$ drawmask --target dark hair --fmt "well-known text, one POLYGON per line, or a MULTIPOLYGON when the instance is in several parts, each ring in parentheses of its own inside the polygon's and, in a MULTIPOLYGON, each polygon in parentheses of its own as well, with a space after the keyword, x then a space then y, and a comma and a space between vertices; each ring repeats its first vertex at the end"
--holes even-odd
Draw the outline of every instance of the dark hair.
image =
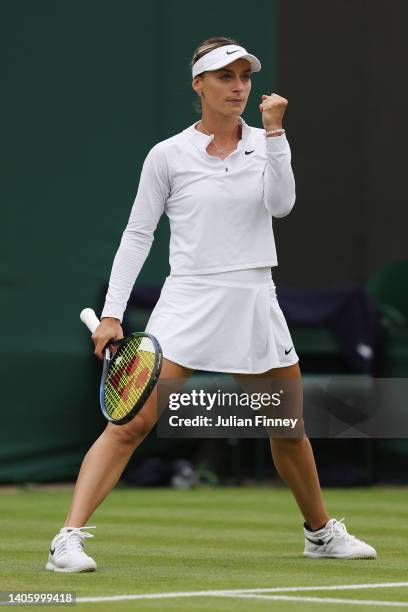
MULTIPOLYGON (((228 45, 241 45, 238 41, 228 37, 218 36, 220 37, 214 37, 207 39, 200 44, 196 49, 193 54, 191 62, 191 67, 200 59, 205 55, 211 51, 217 48, 228 45)), ((198 95, 198 100, 193 101, 193 107, 195 111, 201 114, 202 110, 201 101, 200 97, 198 95)))

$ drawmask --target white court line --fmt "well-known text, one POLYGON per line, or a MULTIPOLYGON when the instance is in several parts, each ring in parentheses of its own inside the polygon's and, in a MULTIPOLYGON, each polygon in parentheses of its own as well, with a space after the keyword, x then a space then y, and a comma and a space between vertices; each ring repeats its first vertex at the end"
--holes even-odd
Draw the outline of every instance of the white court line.
MULTIPOLYGON (((356 589, 392 588, 403 587, 408 587, 408 582, 392 582, 388 583, 370 583, 326 586, 283 587, 265 588, 243 589, 197 591, 189 592, 171 592, 155 593, 92 597, 80 597, 76 599, 77 603, 85 603, 117 601, 133 600, 164 599, 188 597, 227 596, 241 596, 254 594, 288 592, 313 591, 351 590, 356 589)), ((305 598, 299 597, 295 599, 300 601, 305 598)), ((315 598, 323 602, 323 598, 315 598)), ((348 600, 339 600, 343 602, 348 600)))
POLYGON ((328 598, 312 597, 294 596, 264 595, 250 594, 246 595, 238 593, 234 595, 224 595, 224 597, 255 600, 254 599, 273 601, 286 601, 308 603, 308 602, 321 603, 344 604, 377 606, 398 607, 408 607, 408 602, 372 600, 344 599, 340 598, 328 598))

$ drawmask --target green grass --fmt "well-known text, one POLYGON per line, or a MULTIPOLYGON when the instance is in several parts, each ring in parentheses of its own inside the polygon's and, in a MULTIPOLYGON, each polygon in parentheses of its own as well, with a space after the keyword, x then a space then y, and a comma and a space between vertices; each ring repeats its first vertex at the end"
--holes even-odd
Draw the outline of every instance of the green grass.
MULTIPOLYGON (((98 562, 98 572, 88 574, 55 574, 44 570, 49 544, 62 522, 71 497, 71 491, 22 490, 0 493, 0 590, 45 591, 75 591, 78 597, 142 593, 283 587, 408 581, 408 556, 407 489, 381 488, 324 491, 330 516, 345 517, 349 531, 375 546, 379 555, 378 561, 307 560, 302 557, 303 539, 301 518, 289 492, 285 489, 249 488, 180 490, 122 489, 114 491, 97 511, 89 524, 97 526, 94 539, 87 541, 87 550, 98 562)), ((366 610, 369 606, 363 606, 213 597, 189 597, 172 599, 77 604, 76 610, 204 611, 279 610, 366 610)), ((408 587, 364 590, 286 593, 292 595, 408 602, 408 587)))

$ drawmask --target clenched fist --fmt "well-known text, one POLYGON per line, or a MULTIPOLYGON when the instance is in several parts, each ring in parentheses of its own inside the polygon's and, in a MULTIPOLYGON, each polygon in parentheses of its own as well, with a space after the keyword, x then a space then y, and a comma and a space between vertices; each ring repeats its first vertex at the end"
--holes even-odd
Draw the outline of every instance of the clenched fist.
POLYGON ((259 107, 262 114, 262 119, 265 130, 268 131, 282 128, 283 118, 289 102, 284 98, 273 92, 270 96, 262 95, 262 101, 259 107))

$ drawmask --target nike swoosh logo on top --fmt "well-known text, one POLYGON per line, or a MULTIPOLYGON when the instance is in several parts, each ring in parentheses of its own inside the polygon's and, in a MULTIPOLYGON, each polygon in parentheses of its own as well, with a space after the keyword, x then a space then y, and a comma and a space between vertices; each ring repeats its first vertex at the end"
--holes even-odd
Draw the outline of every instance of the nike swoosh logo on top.
POLYGON ((50 552, 51 556, 53 555, 55 551, 55 546, 54 549, 50 548, 50 552))
POLYGON ((245 151, 245 155, 248 155, 254 152, 254 150, 250 150, 252 151, 245 151))
POLYGON ((226 50, 226 54, 227 54, 229 55, 237 52, 240 50, 237 50, 233 51, 229 51, 231 52, 227 51, 226 50))
POLYGON ((293 348, 293 345, 289 350, 285 350, 285 355, 288 355, 290 353, 293 348))

